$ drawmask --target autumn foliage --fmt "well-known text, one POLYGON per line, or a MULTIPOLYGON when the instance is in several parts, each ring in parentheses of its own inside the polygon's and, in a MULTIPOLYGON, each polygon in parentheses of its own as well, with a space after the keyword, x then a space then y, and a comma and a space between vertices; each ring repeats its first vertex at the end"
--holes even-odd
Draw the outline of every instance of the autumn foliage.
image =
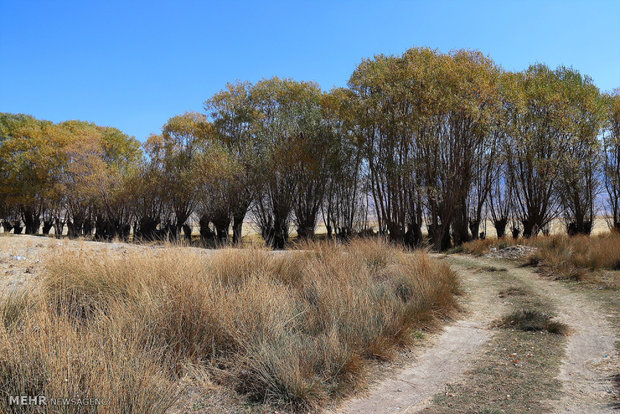
POLYGON ((356 234, 377 234, 411 247, 427 242, 441 250, 479 237, 486 218, 492 220, 498 235, 531 236, 547 231, 552 220, 563 219, 569 235, 590 234, 596 213, 608 214, 611 227, 620 227, 619 94, 601 94, 590 78, 568 67, 552 69, 540 63, 520 72, 507 72, 482 53, 465 49, 444 54, 427 48, 413 48, 398 56, 379 55, 362 61, 354 70, 347 87, 324 92, 316 83, 276 78, 230 84, 205 102, 204 113, 187 113, 171 117, 158 134, 151 135, 143 145, 116 129, 75 120, 56 124, 24 115, 0 114, 0 218, 6 231, 33 233, 41 232, 102 239, 167 240, 191 239, 195 227, 203 243, 214 246, 237 244, 242 240, 244 223, 251 222, 270 247, 284 248, 293 228, 300 239, 313 239, 318 225, 322 221, 328 236, 347 239, 356 234))

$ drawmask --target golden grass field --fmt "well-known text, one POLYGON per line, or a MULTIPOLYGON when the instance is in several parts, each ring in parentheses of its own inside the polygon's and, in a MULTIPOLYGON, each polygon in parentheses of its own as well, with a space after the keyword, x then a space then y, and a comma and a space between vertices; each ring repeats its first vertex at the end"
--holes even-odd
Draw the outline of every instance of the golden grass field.
MULTIPOLYGON (((169 246, 161 247, 112 243, 78 242, 37 237, 8 235, 0 237, 2 271, 15 271, 3 277, 25 277, 0 304, 0 392, 5 395, 89 396, 106 400, 112 412, 165 413, 189 387, 204 389, 221 388, 249 403, 254 401, 292 410, 313 409, 350 393, 365 381, 367 361, 391 359, 397 348, 411 342, 411 329, 430 327, 438 316, 451 314, 458 287, 456 276, 447 266, 436 262, 422 252, 409 253, 378 241, 355 241, 346 246, 329 243, 309 244, 303 251, 273 252, 263 249, 224 249, 217 251, 169 246)), ((0 411, 28 409, 27 405, 7 407, 7 399, 0 399, 0 411)), ((87 407, 72 407, 73 412, 89 412, 87 407)))

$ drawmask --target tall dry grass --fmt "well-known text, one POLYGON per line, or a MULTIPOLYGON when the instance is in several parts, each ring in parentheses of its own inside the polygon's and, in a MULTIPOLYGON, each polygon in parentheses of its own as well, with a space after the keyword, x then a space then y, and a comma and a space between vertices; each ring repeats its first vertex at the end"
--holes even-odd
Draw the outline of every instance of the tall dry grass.
POLYGON ((469 254, 482 255, 489 252, 490 248, 494 247, 500 249, 511 245, 522 244, 538 248, 528 259, 531 264, 539 264, 550 269, 556 276, 573 279, 581 279, 589 271, 601 269, 612 270, 620 270, 620 232, 610 232, 591 236, 578 236, 556 235, 535 237, 528 239, 514 239, 510 238, 496 239, 476 240, 463 245, 462 251, 469 254))
POLYGON ((552 273, 559 277, 580 280, 590 271, 601 269, 614 270, 620 270, 620 234, 616 232, 589 237, 585 236, 553 236, 538 239, 534 245, 538 248, 530 258, 530 263, 542 265, 550 269, 552 273))
MULTIPOLYGON (((364 381, 364 365, 370 358, 390 359, 395 349, 411 340, 411 329, 428 326, 437 316, 446 315, 453 309, 458 280, 447 266, 431 261, 423 252, 409 253, 376 241, 356 241, 346 246, 325 243, 310 245, 306 251, 275 253, 263 250, 228 250, 207 254, 181 248, 136 251, 121 255, 111 252, 94 255, 64 252, 49 263, 38 295, 13 299, 2 304, 0 332, 0 391, 5 395, 84 396, 109 399, 111 412, 163 413, 182 392, 181 379, 199 374, 254 401, 266 402, 298 410, 309 410, 346 393, 364 381)), ((8 399, 0 399, 0 409, 7 411, 16 407, 6 407, 8 399)), ((88 412, 88 407, 73 412, 88 412)))

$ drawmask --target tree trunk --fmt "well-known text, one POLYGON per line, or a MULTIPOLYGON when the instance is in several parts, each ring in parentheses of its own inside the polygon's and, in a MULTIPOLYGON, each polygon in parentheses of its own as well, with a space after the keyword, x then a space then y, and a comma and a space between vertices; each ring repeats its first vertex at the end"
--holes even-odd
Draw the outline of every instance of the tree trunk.
POLYGON ((497 238, 501 238, 505 236, 505 232, 507 223, 507 219, 499 219, 501 220, 497 220, 493 223, 496 230, 497 236, 497 238))
POLYGON ((459 201, 456 209, 456 213, 452 224, 454 244, 456 245, 460 245, 470 240, 468 225, 468 219, 467 206, 465 200, 459 201))
POLYGON ((331 225, 326 225, 327 237, 329 239, 333 238, 332 237, 332 229, 331 225))
POLYGON ((314 226, 301 226, 297 228, 297 233, 299 238, 305 240, 309 240, 313 239, 315 235, 315 231, 314 226))
POLYGON ((245 212, 242 214, 233 214, 233 236, 232 243, 236 246, 240 244, 242 240, 242 235, 243 223, 245 216, 245 212))
POLYGON ((478 220, 470 220, 469 223, 469 228, 471 232, 472 238, 473 239, 475 240, 479 238, 479 231, 480 221, 478 220))
POLYGON ((216 232, 216 236, 218 245, 227 245, 229 240, 230 216, 226 213, 218 215, 212 221, 215 227, 216 232))
POLYGON ((199 229, 201 240, 204 243, 211 242, 215 240, 215 233, 211 230, 209 226, 210 220, 206 215, 200 216, 199 225, 199 229))
POLYGON ((404 240, 405 246, 410 247, 408 248, 413 248, 417 246, 421 243, 422 239, 421 226, 417 223, 412 223, 407 226, 407 230, 405 234, 404 240))
POLYGON ((523 237, 528 238, 529 238, 538 234, 538 227, 536 224, 534 219, 530 218, 527 219, 523 220, 522 219, 523 229, 523 237))
POLYGON ((61 238, 64 230, 64 225, 65 225, 64 221, 60 220, 61 219, 56 218, 54 224, 54 234, 55 238, 61 238))
POLYGON ((68 237, 71 238, 77 238, 81 236, 82 235, 82 231, 83 223, 80 217, 75 217, 71 220, 67 222, 68 230, 68 237))
POLYGON ((187 241, 191 244, 192 238, 192 227, 188 224, 184 224, 182 227, 184 238, 187 241))
POLYGON ((4 221, 2 222, 2 226, 3 228, 5 233, 9 233, 13 228, 13 226, 10 222, 6 221, 4 221))
POLYGON ((49 220, 44 220, 43 224, 42 233, 45 235, 49 235, 49 233, 53 226, 54 221, 51 219, 49 220))
POLYGON ((137 240, 143 240, 152 241, 157 238, 157 227, 160 220, 149 217, 141 217, 134 229, 134 238, 137 240))
POLYGON ((38 233, 40 225, 40 220, 39 215, 26 208, 23 212, 23 216, 25 225, 26 234, 32 235, 36 235, 38 233))
POLYGON ((285 246, 288 240, 288 229, 285 220, 275 217, 274 224, 273 228, 269 236, 270 240, 270 244, 273 249, 284 249, 285 246))
POLYGON ((405 233, 398 223, 396 223, 391 221, 387 223, 388 229, 388 233, 390 241, 394 243, 402 243, 405 237, 405 233))

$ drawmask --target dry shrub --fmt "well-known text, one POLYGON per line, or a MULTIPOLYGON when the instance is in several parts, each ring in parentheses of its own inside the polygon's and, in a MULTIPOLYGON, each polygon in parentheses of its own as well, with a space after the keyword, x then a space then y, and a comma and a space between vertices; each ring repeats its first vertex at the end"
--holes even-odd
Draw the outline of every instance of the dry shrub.
MULTIPOLYGON (((45 396, 49 398, 96 398, 103 401, 102 410, 110 409, 114 412, 126 412, 163 413, 176 399, 180 390, 173 387, 173 382, 164 375, 156 362, 156 350, 137 347, 135 338, 117 335, 107 331, 111 327, 104 324, 87 328, 78 327, 65 318, 58 318, 52 313, 41 309, 22 316, 23 323, 0 326, 0 389, 3 397, 0 401, 0 412, 33 412, 33 406, 9 405, 9 396, 45 396)), ((67 412, 92 412, 94 407, 73 405, 67 412)), ((34 411, 52 413, 59 412, 60 406, 40 406, 34 411)))
POLYGON ((528 293, 522 288, 513 286, 503 290, 499 292, 498 296, 501 298, 505 298, 511 296, 526 296, 528 293))
POLYGON ((607 269, 612 270, 620 270, 620 234, 613 232, 595 236, 559 236, 540 237, 532 240, 537 249, 530 259, 530 263, 542 265, 550 270, 557 277, 576 280, 582 280, 589 270, 607 269))
POLYGON ((546 331, 553 334, 566 335, 568 334, 568 326, 560 322, 552 321, 550 316, 547 315, 535 310, 521 310, 512 313, 506 316, 497 324, 499 327, 516 329, 527 332, 532 331, 546 331))
POLYGON ((585 276, 588 270, 606 269, 611 270, 620 270, 620 233, 616 232, 609 233, 592 236, 583 235, 570 237, 565 235, 542 236, 516 240, 511 238, 476 240, 466 243, 462 247, 463 252, 479 256, 488 253, 492 247, 500 249, 517 244, 529 245, 538 248, 527 260, 530 265, 541 265, 546 267, 555 275, 562 278, 580 280, 585 276))
POLYGON ((30 306, 13 301, 2 313, 0 389, 5 395, 84 395, 111 398, 116 407, 133 407, 129 412, 160 412, 171 404, 180 378, 188 376, 187 367, 192 367, 192 377, 199 377, 198 370, 220 385, 229 387, 251 399, 308 411, 328 400, 347 393, 363 380, 366 358, 389 359, 397 347, 411 341, 412 328, 422 328, 453 309, 458 280, 448 267, 430 260, 423 252, 410 253, 377 241, 354 241, 346 246, 329 243, 308 244, 304 251, 272 252, 257 249, 227 250, 213 253, 177 248, 135 251, 120 255, 110 252, 94 255, 63 252, 48 264, 40 295, 30 306))
POLYGON ((481 256, 490 252, 491 248, 502 249, 510 246, 519 245, 532 245, 534 238, 530 239, 521 238, 517 239, 507 236, 497 239, 498 238, 475 239, 462 245, 462 252, 477 256, 481 256))
POLYGON ((481 256, 489 252, 492 247, 496 247, 499 242, 505 239, 495 239, 487 238, 485 239, 476 239, 469 242, 463 244, 462 248, 462 252, 473 255, 477 256, 481 256))

